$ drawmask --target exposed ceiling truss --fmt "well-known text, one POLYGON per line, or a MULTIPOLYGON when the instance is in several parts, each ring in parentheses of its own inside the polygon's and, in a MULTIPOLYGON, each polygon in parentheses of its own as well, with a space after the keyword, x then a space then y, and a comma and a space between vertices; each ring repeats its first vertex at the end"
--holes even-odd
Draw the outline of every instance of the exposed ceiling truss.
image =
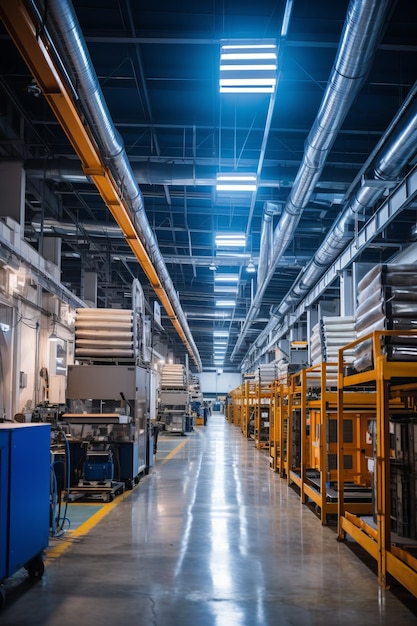
MULTIPOLYGON (((47 237, 62 239, 62 279, 66 288, 81 296, 83 271, 97 272, 99 306, 130 306, 129 285, 138 277, 150 305, 156 297, 164 306, 162 323, 169 346, 180 358, 187 352, 201 369, 217 368, 213 358, 213 331, 229 331, 228 350, 223 369, 249 368, 273 348, 273 333, 283 333, 296 312, 301 316, 305 302, 334 296, 334 280, 318 291, 318 287, 351 244, 352 236, 366 231, 379 208, 414 165, 416 140, 411 129, 415 113, 417 46, 415 42, 417 7, 403 0, 341 2, 298 0, 291 2, 183 2, 169 7, 157 0, 143 8, 128 0, 25 1, 3 0, 0 11, 6 28, 0 36, 0 160, 22 160, 26 172, 25 237, 40 252, 47 237), (280 47, 276 93, 239 97, 218 91, 220 45, 223 40, 275 39, 280 47), (113 128, 100 128, 95 111, 75 66, 76 52, 61 35, 59 18, 69 19, 73 12, 113 128), (220 171, 257 172, 258 191, 245 198, 216 194, 216 177, 220 171), (230 310, 217 305, 216 277, 237 273, 236 305, 230 310), (247 245, 237 250, 216 248, 215 233, 245 233, 247 245), (128 187, 119 162, 111 162, 105 131, 109 131, 125 152, 124 172, 132 176, 128 187), (274 206, 271 216, 273 259, 260 248, 266 206, 274 206), (338 103, 339 76, 352 78, 357 69, 358 90, 346 87, 346 108, 338 103), (354 198, 361 203, 336 245, 335 235, 354 198), (319 110, 328 93, 338 119, 331 119, 331 108, 319 110), (140 210, 125 191, 139 191, 140 210), (309 181, 300 173, 304 167, 316 169, 309 181), (384 183, 377 188, 374 167, 383 174, 384 183), (254 262, 257 274, 247 273, 248 262, 254 262), (300 186, 309 189, 297 205, 300 186), (285 12, 289 16, 287 32, 282 32, 285 12), (315 124, 326 139, 320 145, 315 124), (393 152, 402 137, 402 152, 393 152), (332 260, 326 246, 335 248, 332 260), (282 233, 291 220, 294 227, 282 233), (53 40, 56 50, 47 47, 53 40)), ((384 262, 412 239, 416 217, 413 202, 409 202, 379 226, 348 263, 384 262)))

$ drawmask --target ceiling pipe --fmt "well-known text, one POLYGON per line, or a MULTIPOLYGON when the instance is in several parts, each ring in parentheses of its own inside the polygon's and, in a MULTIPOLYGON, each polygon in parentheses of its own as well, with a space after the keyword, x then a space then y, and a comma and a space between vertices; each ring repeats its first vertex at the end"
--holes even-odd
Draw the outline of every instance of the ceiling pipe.
POLYGON ((409 110, 405 113, 392 134, 388 138, 376 158, 372 169, 352 194, 342 214, 335 223, 306 269, 293 286, 288 298, 278 309, 280 316, 284 315, 294 303, 299 301, 311 288, 329 265, 334 261, 352 238, 352 231, 350 227, 354 222, 358 214, 373 207, 384 195, 392 183, 396 183, 408 162, 417 154, 417 98, 415 98, 409 110))
POLYGON ((260 242, 260 254, 258 264, 257 280, 258 284, 263 283, 266 272, 270 264, 273 241, 273 219, 274 215, 280 215, 282 208, 275 204, 267 200, 264 204, 261 227, 260 242))
MULTIPOLYGON (((137 185, 165 185, 182 187, 186 186, 199 187, 216 187, 218 166, 195 163, 171 163, 149 160, 130 163, 137 185)), ((56 182, 87 183, 88 179, 78 162, 69 158, 62 157, 55 159, 28 159, 23 163, 27 175, 34 179, 51 180, 56 182)), ((264 165, 261 176, 257 183, 258 187, 279 188, 292 185, 297 173, 297 168, 293 166, 271 165, 264 165)), ((354 170, 333 167, 329 172, 328 180, 323 181, 323 188, 335 188, 334 177, 337 171, 338 188, 342 192, 351 181, 354 170)))
POLYGON ((113 123, 104 98, 74 10, 69 0, 48 0, 47 8, 41 3, 40 15, 46 15, 47 21, 42 26, 47 28, 55 46, 65 63, 65 68, 76 88, 77 103, 85 116, 90 130, 98 145, 103 159, 118 185, 124 201, 130 209, 138 235, 149 257, 158 277, 163 290, 175 314, 174 322, 178 322, 187 348, 193 357, 198 370, 201 371, 203 365, 178 297, 146 215, 142 196, 134 176, 121 138, 113 123))
MULTIPOLYGON (((395 120, 381 141, 372 163, 368 169, 368 175, 353 189, 342 213, 336 221, 311 261, 297 279, 280 305, 272 310, 272 317, 258 338, 258 345, 262 345, 267 339, 281 324, 285 315, 296 305, 297 305, 351 240, 353 236, 351 226, 356 219, 358 214, 370 209, 385 195, 387 189, 401 177, 407 164, 417 155, 417 88, 415 88, 412 98, 408 100, 407 105, 401 108, 395 120)), ((248 351, 248 356, 256 350, 252 348, 248 351)))
POLYGON ((294 235, 304 209, 312 195, 324 168, 325 162, 343 122, 369 71, 380 38, 387 14, 391 4, 391 0, 351 0, 334 65, 315 121, 307 139, 303 160, 298 171, 290 196, 284 208, 282 217, 275 230, 271 260, 263 282, 258 284, 257 291, 249 309, 246 321, 238 338, 231 356, 231 361, 235 358, 241 347, 251 325, 259 313, 265 291, 275 272, 278 262, 294 235))

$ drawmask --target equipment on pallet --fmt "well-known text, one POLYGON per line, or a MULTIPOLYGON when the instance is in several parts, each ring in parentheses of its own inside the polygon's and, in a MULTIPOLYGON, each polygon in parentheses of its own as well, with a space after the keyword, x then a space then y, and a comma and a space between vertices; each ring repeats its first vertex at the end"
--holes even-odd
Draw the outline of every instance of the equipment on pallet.
POLYGON ((87 444, 86 458, 83 467, 84 481, 91 483, 103 484, 110 483, 114 477, 114 472, 113 455, 110 444, 100 444, 94 443, 92 444, 87 444))
POLYGON ((102 443, 92 442, 86 444, 86 453, 82 475, 77 488, 70 490, 73 499, 76 493, 86 495, 95 493, 100 494, 104 501, 111 501, 115 495, 122 493, 125 487, 124 482, 114 480, 114 471, 113 452, 111 447, 111 443, 102 443))

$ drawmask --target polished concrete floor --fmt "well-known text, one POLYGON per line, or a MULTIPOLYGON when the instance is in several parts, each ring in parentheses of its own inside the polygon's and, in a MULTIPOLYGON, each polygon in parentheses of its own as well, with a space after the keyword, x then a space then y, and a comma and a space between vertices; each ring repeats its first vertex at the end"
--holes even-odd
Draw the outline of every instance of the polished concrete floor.
POLYGON ((334 529, 322 526, 312 511, 301 505, 298 497, 269 467, 266 455, 254 449, 253 443, 244 439, 237 428, 227 423, 222 415, 214 413, 206 426, 188 435, 176 454, 159 461, 133 491, 112 503, 108 514, 85 535, 74 536, 69 549, 48 564, 42 581, 19 585, 0 616, 0 625, 97 626, 218 626, 333 625, 366 626, 388 624, 397 626, 417 624, 416 601, 405 594, 405 599, 379 587, 374 572, 345 544, 337 543, 334 529))

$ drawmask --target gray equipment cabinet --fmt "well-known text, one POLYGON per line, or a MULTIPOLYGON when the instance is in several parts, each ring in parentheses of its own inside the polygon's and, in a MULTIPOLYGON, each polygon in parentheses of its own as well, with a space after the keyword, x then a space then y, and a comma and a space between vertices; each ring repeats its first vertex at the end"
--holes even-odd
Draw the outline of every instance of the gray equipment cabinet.
POLYGON ((147 468, 148 422, 148 395, 149 375, 148 370, 134 365, 73 365, 68 367, 67 394, 69 412, 63 415, 63 419, 70 423, 73 439, 82 441, 87 436, 99 441, 101 437, 111 443, 117 457, 115 472, 119 480, 124 481, 129 488, 147 468))

